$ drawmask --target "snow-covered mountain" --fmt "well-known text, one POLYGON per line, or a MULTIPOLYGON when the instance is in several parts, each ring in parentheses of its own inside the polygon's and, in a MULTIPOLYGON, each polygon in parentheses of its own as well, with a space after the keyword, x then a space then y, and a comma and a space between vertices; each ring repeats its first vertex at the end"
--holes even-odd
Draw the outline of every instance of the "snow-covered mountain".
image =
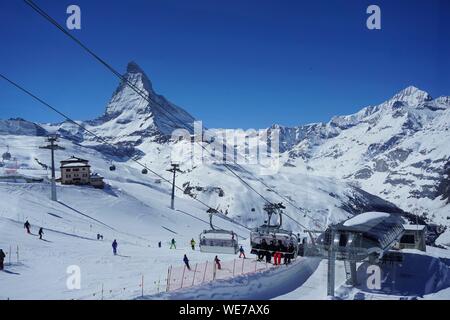
MULTIPOLYGON (((426 214, 439 223, 446 224, 449 179, 447 174, 450 158, 450 133, 448 129, 450 122, 450 97, 441 97, 434 99, 426 92, 411 86, 401 91, 385 102, 364 108, 355 114, 335 117, 326 123, 315 123, 292 128, 275 125, 267 129, 269 135, 275 128, 280 130, 281 159, 283 166, 280 175, 270 177, 270 185, 281 185, 281 175, 292 176, 300 174, 348 181, 368 192, 390 201, 408 212, 426 214)), ((118 147, 119 152, 113 153, 124 161, 132 157, 137 157, 156 171, 163 172, 170 162, 170 153, 173 143, 168 139, 173 130, 180 128, 192 128, 193 117, 154 91, 151 81, 136 63, 130 62, 124 77, 145 96, 151 98, 149 103, 124 83, 120 83, 106 107, 105 113, 96 119, 81 123, 91 131, 118 147)), ((227 189, 223 179, 223 167, 212 164, 191 168, 185 168, 188 172, 180 179, 190 191, 227 189)), ((64 138, 90 148, 111 154, 111 148, 105 146, 70 122, 56 124, 36 125, 40 132, 57 132, 64 138)), ((228 199, 218 198, 212 201, 225 212, 233 208, 234 192, 231 187, 228 199)), ((255 185, 259 185, 256 176, 249 172, 240 172, 255 185)), ((286 188, 286 192, 296 201, 300 201, 295 193, 286 188)), ((23 134, 19 131, 9 130, 3 133, 23 134)), ((4 120, 2 127, 9 127, 4 120)), ((255 207, 249 204, 248 209, 255 207)))
POLYGON ((25 120, 20 118, 15 118, 17 119, 0 120, 0 135, 9 135, 9 134, 13 135, 36 136, 45 136, 48 132, 40 126, 34 123, 25 120))
POLYGON ((285 159, 286 163, 306 172, 355 182, 365 190, 394 202, 405 210, 438 218, 438 222, 445 224, 448 198, 448 170, 450 159, 450 96, 434 99, 426 92, 411 86, 401 91, 382 104, 367 107, 352 115, 335 117, 327 123, 320 123, 292 128, 273 126, 281 129, 283 147, 287 155, 285 159))
MULTIPOLYGON (((167 100, 164 96, 157 94, 154 90, 151 82, 143 70, 134 62, 130 62, 127 67, 127 71, 124 75, 125 80, 121 82, 113 94, 106 108, 105 113, 96 119, 82 123, 88 129, 111 143, 121 146, 132 148, 145 142, 152 141, 165 142, 175 129, 182 128, 192 131, 194 119, 189 113, 167 100), (134 85, 134 91, 128 84, 134 85), (152 102, 147 101, 145 97, 152 102)), ((96 141, 91 135, 85 133, 77 126, 69 122, 48 126, 49 131, 58 131, 63 137, 79 141, 96 141)))

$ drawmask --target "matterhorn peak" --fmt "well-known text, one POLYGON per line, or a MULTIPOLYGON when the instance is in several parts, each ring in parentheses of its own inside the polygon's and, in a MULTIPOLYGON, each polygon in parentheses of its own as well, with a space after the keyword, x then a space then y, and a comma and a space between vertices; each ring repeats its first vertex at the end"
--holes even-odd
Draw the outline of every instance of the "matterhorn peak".
POLYGON ((130 61, 127 66, 127 73, 138 73, 145 74, 143 70, 141 68, 136 62, 132 61, 130 61))
POLYGON ((175 129, 187 127, 191 129, 194 118, 185 111, 167 100, 164 96, 158 94, 153 90, 151 82, 141 67, 136 62, 132 61, 128 63, 126 72, 123 76, 124 80, 119 84, 107 106, 105 114, 97 122, 105 126, 110 122, 112 127, 118 125, 132 137, 141 136, 170 135, 175 129))
POLYGON ((417 105, 423 103, 427 101, 431 101, 432 97, 426 92, 414 86, 410 86, 397 93, 391 100, 395 101, 399 101, 408 103, 410 105, 417 105))
POLYGON ((130 61, 127 66, 127 71, 125 75, 124 76, 127 80, 137 86, 142 86, 142 90, 143 89, 149 92, 153 92, 152 84, 149 78, 143 70, 136 62, 132 61, 130 61))
POLYGON ((110 118, 123 113, 128 110, 134 110, 134 112, 139 112, 147 107, 148 103, 144 97, 153 97, 155 94, 152 87, 152 84, 145 73, 138 64, 133 61, 128 63, 127 67, 127 71, 123 76, 123 80, 122 81, 115 91, 106 109, 106 115, 110 118), (134 88, 130 87, 131 84, 134 88))

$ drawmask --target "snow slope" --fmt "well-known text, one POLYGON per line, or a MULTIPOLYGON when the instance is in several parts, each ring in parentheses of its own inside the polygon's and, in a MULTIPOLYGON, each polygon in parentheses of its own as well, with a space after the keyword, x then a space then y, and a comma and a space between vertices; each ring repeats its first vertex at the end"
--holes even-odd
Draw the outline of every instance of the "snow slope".
MULTIPOLYGON (((23 299, 39 298, 46 299, 99 299, 103 284, 105 299, 117 298, 124 299, 135 298, 141 294, 139 285, 143 274, 145 281, 144 294, 151 295, 164 288, 164 281, 169 265, 181 266, 183 254, 187 254, 193 263, 211 261, 215 255, 192 252, 189 246, 190 238, 197 239, 201 231, 208 228, 208 215, 205 207, 191 199, 188 195, 177 191, 176 210, 169 209, 170 186, 150 174, 144 175, 126 162, 116 162, 117 170, 113 172, 108 170, 110 162, 106 156, 94 149, 63 139, 58 143, 66 149, 56 152, 56 160, 75 155, 89 160, 93 171, 103 175, 108 186, 103 191, 87 186, 57 186, 59 203, 50 201, 49 172, 43 169, 41 164, 50 164, 49 151, 37 148, 46 140, 42 137, 8 135, 0 137, 0 145, 10 144, 10 151, 18 168, 17 173, 35 177, 44 177, 44 183, 22 183, 0 182, 0 245, 8 254, 12 247, 11 265, 7 265, 7 272, 0 273, 1 290, 0 299, 23 299), (67 275, 66 270, 69 265, 78 265, 81 269, 82 279, 81 290, 67 290, 66 285, 67 275), (23 226, 25 219, 30 221, 34 235, 40 226, 44 226, 44 241, 25 233, 23 226), (116 238, 119 243, 119 256, 111 256, 111 241, 116 238), (168 250, 168 242, 173 236, 178 242, 178 250, 168 250), (104 241, 95 240, 97 232, 104 235, 104 241), (156 246, 160 240, 163 244, 163 249, 156 246), (16 255, 17 245, 19 249, 19 264, 16 255)), ((368 206, 381 204, 393 210, 399 210, 390 204, 366 194, 344 183, 316 177, 285 175, 280 173, 279 180, 271 179, 265 182, 277 185, 281 191, 290 191, 294 202, 310 209, 316 221, 292 208, 285 211, 297 221, 312 227, 319 221, 320 225, 352 216, 354 210, 363 210, 368 206)), ((201 185, 203 189, 193 188, 192 192, 195 196, 228 213, 227 219, 231 218, 250 226, 261 225, 265 217, 260 209, 263 202, 215 164, 178 175, 178 182, 182 184, 188 181, 195 186, 201 185), (219 196, 216 186, 222 187, 225 195, 219 196), (205 183, 204 176, 211 178, 205 183)), ((222 229, 235 230, 248 253, 248 230, 225 219, 214 219, 214 224, 222 229)), ((157 157, 162 160, 152 165, 169 179, 171 174, 164 171, 166 157, 157 157)), ((302 231, 299 225, 286 218, 285 226, 296 231, 302 231)), ((234 256, 224 256, 223 260, 233 260, 234 256)), ((0 176, 5 174, 4 168, 0 168, 0 176)), ((287 291, 279 288, 280 294, 287 291)), ((264 192, 263 187, 259 186, 259 191, 264 192)))
MULTIPOLYGON (((7 251, 11 245, 13 249, 12 266, 6 266, 9 273, 0 273, 0 280, 2 287, 0 298, 21 299, 59 299, 98 298, 91 295, 99 291, 102 284, 109 290, 114 290, 113 294, 105 294, 105 298, 134 298, 140 291, 138 286, 143 275, 148 286, 145 292, 152 293, 157 290, 155 282, 163 279, 169 265, 182 263, 183 254, 187 253, 192 261, 202 261, 213 259, 212 255, 191 252, 189 242, 192 237, 197 238, 201 231, 207 227, 207 213, 181 199, 176 207, 189 212, 192 216, 170 210, 162 200, 161 192, 146 188, 145 201, 141 201, 122 190, 127 188, 127 183, 121 184, 104 191, 86 187, 58 187, 59 203, 54 203, 48 199, 49 185, 40 185, 1 183, 0 188, 1 198, 9 201, 2 201, 0 208, 0 247, 7 251), (66 285, 66 270, 69 265, 77 265, 81 268, 82 282, 81 290, 67 290, 66 285), (119 243, 119 256, 114 257, 111 253, 111 241, 116 238, 119 243), (22 227, 25 219, 30 221, 34 235, 27 235, 22 227), (168 242, 173 236, 178 242, 178 250, 168 250, 168 242), (36 233, 39 226, 45 227, 44 241, 38 239, 36 233), (98 242, 95 237, 97 233, 104 235, 104 240, 98 242), (16 246, 19 246, 19 264, 16 264, 16 246), (159 241, 163 241, 163 248, 156 247, 159 241)), ((232 228, 240 235, 247 236, 246 230, 224 221, 214 221, 219 227, 232 228)))

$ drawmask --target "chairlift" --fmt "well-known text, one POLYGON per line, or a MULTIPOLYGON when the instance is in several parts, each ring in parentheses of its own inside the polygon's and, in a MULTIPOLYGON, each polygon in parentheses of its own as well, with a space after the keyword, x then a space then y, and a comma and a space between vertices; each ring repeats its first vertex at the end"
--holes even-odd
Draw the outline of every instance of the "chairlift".
POLYGON ((294 247, 294 251, 291 258, 295 259, 298 255, 299 237, 291 231, 285 230, 281 228, 282 224, 282 209, 286 209, 282 203, 271 203, 264 206, 264 210, 268 214, 268 218, 262 226, 253 229, 250 235, 251 253, 259 255, 261 250, 270 250, 270 246, 276 245, 280 242, 287 248, 292 243, 294 247), (274 214, 279 216, 279 223, 272 225, 271 223, 271 219, 274 214), (267 245, 267 248, 261 248, 264 247, 263 239, 267 245))
POLYGON ((3 161, 7 161, 11 160, 12 157, 10 152, 9 151, 9 146, 7 146, 7 150, 6 152, 2 154, 2 157, 3 161))
POLYGON ((200 243, 199 247, 201 252, 215 253, 226 254, 235 254, 239 251, 238 238, 237 234, 232 231, 220 229, 216 229, 213 225, 212 220, 213 214, 217 214, 217 210, 211 209, 207 209, 210 217, 210 230, 204 230, 200 235, 200 243))

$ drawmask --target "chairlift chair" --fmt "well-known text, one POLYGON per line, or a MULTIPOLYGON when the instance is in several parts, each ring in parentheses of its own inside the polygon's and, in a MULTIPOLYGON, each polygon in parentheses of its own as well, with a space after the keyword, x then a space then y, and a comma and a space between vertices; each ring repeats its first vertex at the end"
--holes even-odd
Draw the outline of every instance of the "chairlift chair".
POLYGON ((204 230, 200 235, 199 247, 201 252, 215 253, 226 254, 235 254, 239 251, 238 238, 237 234, 232 231, 227 230, 217 229, 213 226, 212 219, 213 214, 217 213, 217 211, 213 209, 209 209, 208 212, 210 216, 210 230, 204 230))
POLYGON ((7 146, 7 151, 2 154, 2 157, 3 161, 7 161, 11 160, 12 157, 10 152, 9 151, 9 146, 7 146))
POLYGON ((298 256, 299 241, 299 237, 291 231, 285 230, 281 228, 282 224, 282 209, 286 209, 281 203, 271 203, 264 206, 264 209, 268 215, 268 218, 262 226, 255 228, 251 231, 250 237, 251 251, 252 254, 258 254, 261 249, 261 245, 263 238, 269 246, 272 240, 277 246, 280 240, 286 248, 292 243, 294 247, 293 257, 290 257, 294 259, 298 256), (278 224, 271 225, 271 219, 273 214, 278 215, 279 219, 278 224))

